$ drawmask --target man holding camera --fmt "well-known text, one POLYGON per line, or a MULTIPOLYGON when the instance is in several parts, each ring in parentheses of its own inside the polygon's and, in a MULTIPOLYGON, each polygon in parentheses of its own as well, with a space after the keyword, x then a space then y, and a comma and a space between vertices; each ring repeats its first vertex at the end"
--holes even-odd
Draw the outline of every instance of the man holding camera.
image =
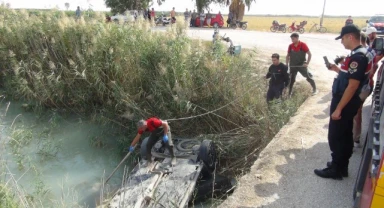
POLYGON ((328 140, 331 152, 332 162, 328 162, 326 168, 322 169, 315 169, 314 173, 319 176, 325 178, 330 178, 338 180, 348 176, 348 172, 349 158, 351 157, 353 149, 353 136, 352 132, 353 124, 353 119, 359 109, 361 102, 359 95, 363 85, 368 76, 370 70, 368 64, 367 49, 361 46, 360 41, 360 30, 354 25, 347 25, 342 28, 341 35, 336 38, 336 41, 340 39, 345 48, 351 50, 351 54, 346 57, 345 61, 340 68, 336 65, 327 63, 327 69, 335 71, 338 75, 333 82, 332 91, 332 99, 330 109, 330 113, 331 115, 329 123, 328 140))
POLYGON ((283 90, 288 86, 289 82, 289 78, 288 69, 286 65, 280 62, 279 58, 279 54, 275 53, 273 54, 272 55, 272 63, 273 63, 269 68, 268 72, 265 78, 268 79, 270 78, 269 84, 269 88, 267 94, 267 102, 269 102, 275 99, 278 99, 282 97, 283 90))

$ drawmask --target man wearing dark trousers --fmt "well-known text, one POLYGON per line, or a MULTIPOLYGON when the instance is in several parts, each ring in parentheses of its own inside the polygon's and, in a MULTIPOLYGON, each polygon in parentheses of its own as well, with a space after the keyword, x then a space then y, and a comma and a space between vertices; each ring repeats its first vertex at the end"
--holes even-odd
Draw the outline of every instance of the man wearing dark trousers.
POLYGON ((286 60, 286 64, 288 65, 289 64, 290 73, 290 77, 289 94, 291 97, 294 83, 296 79, 297 73, 300 72, 300 74, 306 78, 306 79, 310 84, 312 88, 312 94, 314 95, 318 93, 315 82, 312 75, 308 70, 308 66, 311 60, 312 55, 307 45, 299 40, 299 34, 297 33, 292 33, 291 36, 292 44, 289 45, 286 60), (306 61, 306 56, 308 53, 308 58, 306 61))
POLYGON ((269 84, 269 88, 267 94, 267 102, 269 102, 273 100, 273 99, 277 99, 281 98, 284 89, 288 86, 289 82, 289 79, 288 70, 287 66, 280 62, 279 58, 279 54, 275 53, 273 54, 272 55, 272 63, 273 63, 269 68, 268 72, 266 76, 266 80, 270 78, 269 84))
POLYGON ((360 31, 354 24, 343 27, 340 36, 336 38, 336 40, 340 39, 345 48, 351 50, 351 54, 347 57, 341 67, 331 64, 328 68, 338 73, 338 75, 333 82, 332 91, 332 99, 330 109, 330 113, 331 115, 329 123, 328 140, 331 152, 332 161, 327 163, 327 167, 323 169, 318 169, 314 170, 315 174, 324 178, 331 178, 339 180, 348 176, 348 172, 349 158, 351 157, 353 150, 353 136, 352 132, 353 124, 353 119, 359 109, 361 102, 359 95, 365 80, 367 79, 369 72, 367 53, 367 49, 361 46, 360 39, 360 31))
POLYGON ((155 117, 153 117, 146 120, 141 120, 137 123, 138 131, 137 135, 136 136, 132 142, 130 147, 129 148, 129 152, 133 152, 135 144, 138 143, 139 140, 142 134, 147 131, 151 133, 147 144, 147 154, 146 158, 148 162, 148 166, 150 170, 151 169, 153 165, 151 150, 152 148, 159 139, 162 138, 163 142, 165 143, 172 158, 171 163, 172 165, 176 165, 176 159, 173 148, 173 144, 171 136, 170 128, 167 122, 159 119, 155 117))

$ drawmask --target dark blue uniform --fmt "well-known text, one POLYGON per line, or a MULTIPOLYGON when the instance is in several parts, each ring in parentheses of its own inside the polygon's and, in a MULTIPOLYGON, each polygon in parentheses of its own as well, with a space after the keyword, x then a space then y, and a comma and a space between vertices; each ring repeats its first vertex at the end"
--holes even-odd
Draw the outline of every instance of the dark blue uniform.
POLYGON ((360 81, 360 84, 354 95, 341 112, 341 120, 333 120, 330 117, 329 126, 328 138, 332 159, 332 164, 338 171, 347 170, 349 162, 349 158, 351 157, 353 149, 353 136, 352 132, 353 126, 353 119, 357 112, 361 104, 359 94, 363 85, 369 74, 368 59, 366 56, 366 49, 360 46, 351 52, 351 53, 346 59, 344 64, 342 65, 338 75, 335 79, 332 88, 332 99, 330 109, 330 116, 335 111, 348 85, 350 79, 354 79, 360 81))
POLYGON ((267 79, 270 78, 269 84, 269 88, 267 94, 267 100, 268 102, 274 99, 277 99, 281 97, 283 89, 288 86, 289 82, 289 78, 288 69, 286 65, 282 63, 278 64, 280 65, 271 65, 268 72, 266 76, 267 79))

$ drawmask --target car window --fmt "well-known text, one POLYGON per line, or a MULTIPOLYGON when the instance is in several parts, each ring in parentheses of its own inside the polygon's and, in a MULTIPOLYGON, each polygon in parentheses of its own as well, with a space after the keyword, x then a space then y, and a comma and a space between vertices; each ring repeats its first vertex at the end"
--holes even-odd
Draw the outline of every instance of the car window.
POLYGON ((375 23, 384 22, 384 16, 375 16, 371 17, 369 21, 375 23))

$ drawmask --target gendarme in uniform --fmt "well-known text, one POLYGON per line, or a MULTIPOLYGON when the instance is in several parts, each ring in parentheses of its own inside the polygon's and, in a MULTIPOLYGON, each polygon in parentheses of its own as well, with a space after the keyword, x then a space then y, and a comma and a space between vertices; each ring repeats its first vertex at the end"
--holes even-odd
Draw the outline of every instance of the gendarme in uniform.
POLYGON ((351 157, 353 149, 353 137, 352 133, 353 123, 353 119, 356 114, 361 103, 359 95, 365 80, 368 78, 369 70, 368 64, 367 49, 361 46, 359 39, 360 30, 354 25, 348 25, 343 28, 340 36, 336 38, 337 40, 343 38, 342 42, 347 49, 347 44, 352 47, 355 47, 338 70, 338 74, 333 83, 332 90, 332 99, 330 109, 330 113, 331 117, 329 123, 328 140, 331 152, 332 162, 327 163, 327 168, 323 169, 316 169, 314 174, 326 178, 341 179, 348 176, 348 172, 349 158, 351 157), (356 35, 356 42, 351 43, 353 39, 353 35, 356 35))

